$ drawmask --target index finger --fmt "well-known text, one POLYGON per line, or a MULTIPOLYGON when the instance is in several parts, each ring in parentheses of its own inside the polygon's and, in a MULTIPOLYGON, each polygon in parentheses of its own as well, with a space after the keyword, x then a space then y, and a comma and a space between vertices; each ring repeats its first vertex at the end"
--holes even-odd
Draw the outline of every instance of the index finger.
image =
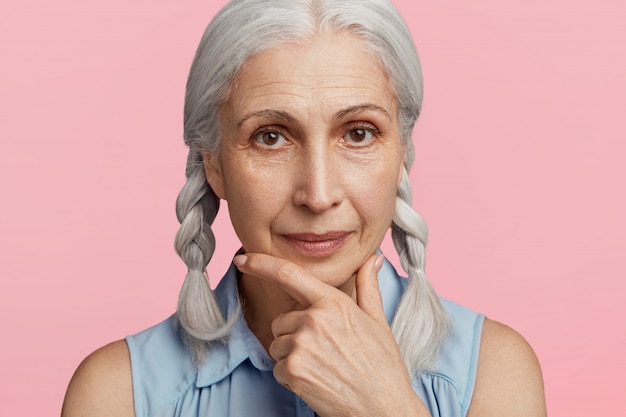
POLYGON ((337 289, 323 282, 316 278, 299 266, 289 261, 265 254, 255 253, 248 253, 244 255, 238 255, 234 257, 233 262, 242 273, 250 274, 275 283, 279 286, 302 305, 307 307, 332 294, 337 289))

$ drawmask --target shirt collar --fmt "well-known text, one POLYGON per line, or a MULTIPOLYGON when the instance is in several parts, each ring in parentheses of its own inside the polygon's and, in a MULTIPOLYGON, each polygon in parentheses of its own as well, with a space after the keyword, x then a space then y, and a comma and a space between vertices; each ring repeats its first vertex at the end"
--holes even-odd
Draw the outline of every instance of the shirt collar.
MULTIPOLYGON (((198 388, 206 387, 215 384, 229 375, 242 363, 248 359, 258 371, 272 371, 274 364, 273 359, 269 356, 256 337, 248 327, 240 311, 237 283, 237 268, 232 264, 214 291, 224 317, 228 319, 238 314, 231 333, 226 343, 212 345, 209 349, 206 360, 199 366, 196 384, 198 388)), ((398 303, 406 286, 406 280, 398 276, 393 266, 386 259, 378 276, 384 311, 388 322, 391 323, 398 303)))

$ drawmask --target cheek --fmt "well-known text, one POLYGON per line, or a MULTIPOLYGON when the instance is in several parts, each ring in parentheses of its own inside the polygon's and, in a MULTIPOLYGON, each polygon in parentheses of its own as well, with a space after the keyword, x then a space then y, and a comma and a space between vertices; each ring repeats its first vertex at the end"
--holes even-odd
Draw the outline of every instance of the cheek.
POLYGON ((270 171, 261 169, 252 169, 242 164, 238 169, 229 171, 225 179, 225 193, 232 224, 237 234, 244 245, 253 240, 262 239, 263 231, 268 231, 272 223, 281 210, 285 203, 285 182, 277 180, 270 171))
POLYGON ((353 203, 359 212, 364 221, 376 229, 382 229, 386 230, 390 225, 394 213, 397 185, 397 171, 392 169, 383 169, 377 170, 367 169, 362 171, 362 175, 354 176, 352 197, 353 203))

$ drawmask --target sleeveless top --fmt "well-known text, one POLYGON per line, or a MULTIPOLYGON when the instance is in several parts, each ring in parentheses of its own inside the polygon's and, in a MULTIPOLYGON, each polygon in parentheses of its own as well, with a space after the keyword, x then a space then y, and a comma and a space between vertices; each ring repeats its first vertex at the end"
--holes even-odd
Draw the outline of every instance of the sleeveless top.
MULTIPOLYGON (((187 349, 174 329, 174 316, 146 330, 126 338, 130 353, 135 413, 136 417, 255 416, 315 416, 314 411, 302 400, 277 382, 272 373, 273 361, 247 326, 244 318, 240 314, 226 343, 213 345, 209 350, 206 361, 199 366, 195 366, 187 349)), ((411 378, 413 388, 434 416, 457 417, 466 416, 472 396, 475 382, 483 316, 442 298, 450 323, 450 329, 432 371, 418 373, 411 378)), ((379 285, 387 318, 390 323, 406 284, 406 278, 399 277, 392 265, 386 262, 379 273, 379 285)), ((239 301, 237 287, 236 268, 232 265, 215 290, 224 316, 229 317, 237 311, 239 301)))

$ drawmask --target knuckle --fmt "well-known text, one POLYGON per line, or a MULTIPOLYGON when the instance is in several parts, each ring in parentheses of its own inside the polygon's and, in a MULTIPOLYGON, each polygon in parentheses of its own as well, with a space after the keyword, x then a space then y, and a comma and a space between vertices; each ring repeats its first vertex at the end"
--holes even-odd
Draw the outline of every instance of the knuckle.
POLYGON ((282 331, 286 314, 287 313, 279 313, 270 324, 270 329, 274 337, 276 337, 281 334, 282 334, 282 331))
POLYGON ((301 372, 302 372, 302 368, 299 363, 300 361, 293 354, 284 359, 281 363, 283 364, 282 369, 283 376, 288 380, 293 382, 298 379, 301 372))
POLYGON ((278 339, 275 339, 270 345, 268 351, 269 355, 273 358, 276 359, 278 356, 280 350, 278 344, 278 339))
POLYGON ((308 333, 306 332, 300 331, 293 334, 291 338, 291 347, 292 353, 298 354, 306 350, 309 346, 308 339, 308 333))
POLYGON ((285 385, 289 382, 285 372, 284 369, 284 364, 285 360, 276 363, 273 369, 273 373, 275 378, 280 384, 285 385))
POLYGON ((324 326, 326 319, 322 317, 322 313, 310 312, 302 317, 303 327, 304 327, 313 331, 318 330, 324 326))
POLYGON ((274 374, 277 381, 299 396, 310 390, 311 380, 310 376, 311 370, 304 369, 304 363, 290 356, 280 362, 281 366, 274 369, 274 374))

